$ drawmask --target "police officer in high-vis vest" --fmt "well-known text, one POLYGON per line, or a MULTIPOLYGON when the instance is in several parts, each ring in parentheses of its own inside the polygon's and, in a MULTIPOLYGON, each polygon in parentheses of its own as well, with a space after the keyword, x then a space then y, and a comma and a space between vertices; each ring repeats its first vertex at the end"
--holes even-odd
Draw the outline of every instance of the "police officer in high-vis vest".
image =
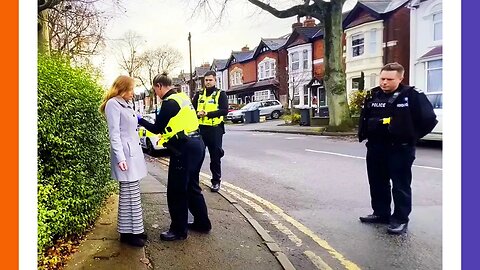
POLYGON ((384 223, 389 224, 387 232, 391 234, 404 234, 407 230, 412 205, 412 194, 411 189, 412 173, 411 169, 415 156, 415 145, 418 140, 433 130, 437 122, 433 107, 425 95, 413 87, 404 85, 400 83, 403 79, 404 69, 399 63, 390 63, 381 68, 380 79, 380 86, 373 88, 366 97, 360 119, 358 136, 360 143, 367 138, 367 148, 366 161, 373 214, 360 217, 360 221, 366 223, 384 223), (391 204, 393 194, 394 210, 391 214, 391 204))
POLYGON ((188 229, 206 233, 211 230, 211 224, 208 216, 207 207, 199 185, 199 174, 205 155, 205 147, 198 129, 199 125, 196 112, 188 96, 183 93, 178 93, 172 86, 172 80, 164 73, 156 76, 153 81, 153 87, 157 95, 163 102, 154 124, 140 118, 138 123, 154 134, 161 134, 160 143, 169 149, 171 153, 168 172, 167 201, 171 220, 171 224, 168 231, 161 233, 160 238, 165 241, 182 240, 186 238, 188 229), (188 224, 188 209, 192 213, 194 220, 193 224, 188 224))
POLYGON ((225 133, 224 118, 228 113, 228 98, 225 92, 220 90, 215 87, 216 83, 216 73, 213 71, 207 71, 204 77, 205 88, 195 94, 192 102, 197 112, 197 115, 199 119, 200 131, 205 144, 208 149, 210 157, 210 169, 212 174, 211 185, 211 191, 216 193, 220 189, 221 175, 221 159, 224 155, 224 151, 222 147, 223 134, 225 133))

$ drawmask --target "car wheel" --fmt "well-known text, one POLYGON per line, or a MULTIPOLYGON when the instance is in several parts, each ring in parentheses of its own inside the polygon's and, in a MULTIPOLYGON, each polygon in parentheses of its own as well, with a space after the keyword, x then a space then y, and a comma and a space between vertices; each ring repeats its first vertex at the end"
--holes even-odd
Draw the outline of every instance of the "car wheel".
POLYGON ((274 119, 278 119, 280 116, 280 112, 278 111, 273 111, 271 115, 271 118, 274 119))
POLYGON ((147 154, 152 155, 154 154, 155 148, 154 150, 153 145, 150 140, 151 139, 147 139, 146 141, 147 149, 147 154))
POLYGON ((240 120, 241 123, 244 123, 245 121, 244 117, 242 116, 240 120))

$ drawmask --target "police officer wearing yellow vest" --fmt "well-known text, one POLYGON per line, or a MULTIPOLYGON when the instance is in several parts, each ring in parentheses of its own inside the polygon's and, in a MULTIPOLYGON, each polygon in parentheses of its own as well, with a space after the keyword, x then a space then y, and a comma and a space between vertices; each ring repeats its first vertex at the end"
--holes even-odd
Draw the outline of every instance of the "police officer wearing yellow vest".
POLYGON ((205 89, 197 92, 193 99, 193 104, 197 112, 197 115, 199 119, 200 131, 204 142, 209 151, 210 159, 210 168, 212 175, 211 184, 212 182, 211 191, 216 193, 220 189, 221 175, 221 159, 224 155, 224 151, 222 147, 223 134, 225 133, 224 118, 228 113, 228 98, 225 92, 220 90, 215 87, 216 81, 216 73, 213 71, 206 72, 204 77, 205 89))
POLYGON ((415 156, 415 145, 418 139, 431 132, 437 122, 433 107, 425 95, 413 87, 404 85, 400 83, 403 79, 404 69, 399 63, 390 63, 381 68, 380 79, 380 86, 371 90, 371 94, 366 97, 360 118, 359 129, 359 141, 367 140, 367 148, 366 161, 373 214, 360 217, 360 221, 366 223, 384 223, 389 224, 387 232, 391 234, 404 234, 407 230, 412 205, 412 193, 411 188, 412 174, 411 169, 415 156), (392 194, 394 203, 394 210, 391 214, 391 206, 392 194))
POLYGON ((171 152, 168 174, 167 195, 167 201, 171 220, 171 224, 168 231, 161 233, 160 238, 165 241, 182 240, 186 238, 188 229, 195 230, 200 232, 207 233, 211 230, 211 224, 208 215, 207 207, 199 185, 199 174, 205 155, 205 147, 198 129, 199 127, 196 112, 188 96, 183 93, 177 93, 172 86, 172 80, 164 73, 156 76, 153 81, 153 87, 157 95, 163 102, 154 124, 140 118, 138 123, 154 134, 162 134, 160 143, 167 147, 171 152), (193 224, 188 224, 188 209, 193 214, 194 220, 193 224))

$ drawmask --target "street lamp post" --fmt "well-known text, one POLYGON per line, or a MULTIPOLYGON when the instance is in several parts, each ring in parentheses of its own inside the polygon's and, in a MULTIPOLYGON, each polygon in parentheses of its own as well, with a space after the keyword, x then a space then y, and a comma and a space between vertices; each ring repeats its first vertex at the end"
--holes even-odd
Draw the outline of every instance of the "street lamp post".
POLYGON ((193 96, 193 92, 194 86, 193 81, 192 64, 191 44, 191 34, 190 31, 188 35, 189 47, 189 52, 190 70, 190 92, 189 94, 192 99, 193 96))

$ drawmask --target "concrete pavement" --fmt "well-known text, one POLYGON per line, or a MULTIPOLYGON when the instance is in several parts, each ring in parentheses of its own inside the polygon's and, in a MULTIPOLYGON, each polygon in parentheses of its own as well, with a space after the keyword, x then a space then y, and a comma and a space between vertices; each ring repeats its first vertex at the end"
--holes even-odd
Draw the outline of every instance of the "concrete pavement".
MULTIPOLYGON (((170 221, 166 199, 167 161, 146 157, 149 171, 149 175, 141 181, 141 190, 144 215, 144 226, 149 238, 144 248, 133 248, 118 241, 119 236, 116 230, 116 224, 118 201, 118 194, 109 198, 105 207, 93 230, 87 235, 86 239, 68 262, 65 269, 69 270, 86 269, 188 269, 257 269, 261 270, 284 269, 295 269, 288 259, 275 242, 261 226, 233 199, 223 192, 217 193, 212 193, 204 186, 204 193, 213 227, 209 234, 190 232, 187 240, 181 241, 165 242, 160 240, 159 234, 168 228, 170 221)), ((209 180, 203 179, 205 183, 209 180)))

